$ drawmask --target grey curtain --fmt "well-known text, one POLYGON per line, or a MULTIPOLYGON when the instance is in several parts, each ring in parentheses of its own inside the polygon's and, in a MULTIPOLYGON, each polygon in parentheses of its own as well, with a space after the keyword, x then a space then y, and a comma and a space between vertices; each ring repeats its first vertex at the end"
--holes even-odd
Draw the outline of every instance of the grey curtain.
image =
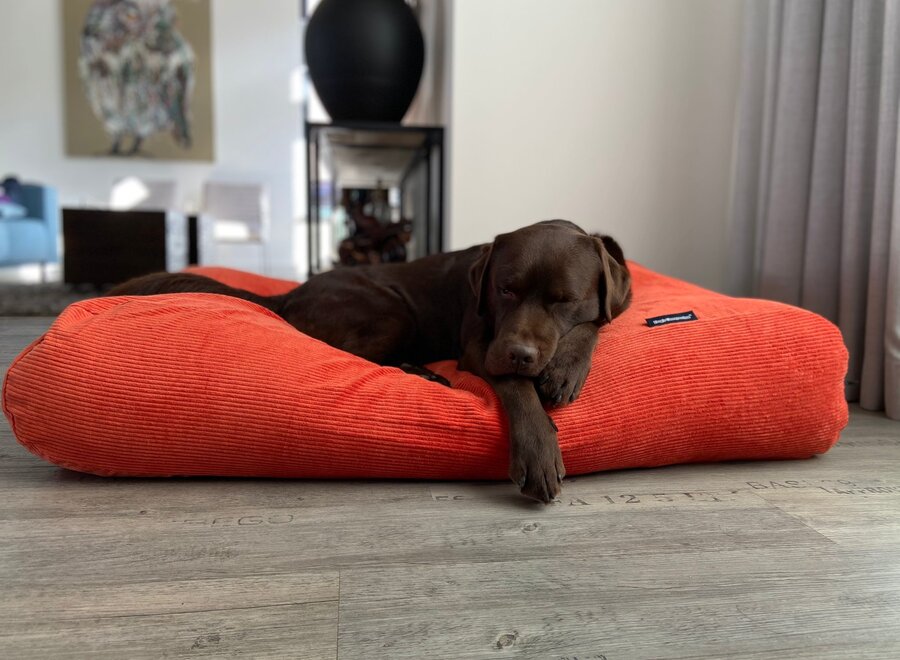
POLYGON ((775 299, 815 311, 839 325, 850 355, 846 397, 873 411, 884 408, 890 417, 900 420, 900 163, 898 99, 900 95, 900 0, 749 0, 746 4, 741 84, 738 105, 732 209, 732 288, 736 293, 775 299))

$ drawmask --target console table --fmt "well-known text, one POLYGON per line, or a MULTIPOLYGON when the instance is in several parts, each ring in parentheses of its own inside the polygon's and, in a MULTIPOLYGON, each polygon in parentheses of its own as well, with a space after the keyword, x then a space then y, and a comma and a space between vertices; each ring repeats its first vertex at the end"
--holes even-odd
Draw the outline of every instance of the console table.
POLYGON ((305 123, 307 187, 307 239, 309 276, 330 267, 327 259, 323 259, 323 250, 333 250, 336 245, 327 245, 321 230, 339 204, 338 189, 392 189, 398 193, 400 215, 412 222, 412 243, 407 258, 412 259, 442 251, 444 246, 444 129, 440 126, 418 126, 393 123, 343 121, 328 123, 307 122, 305 123))

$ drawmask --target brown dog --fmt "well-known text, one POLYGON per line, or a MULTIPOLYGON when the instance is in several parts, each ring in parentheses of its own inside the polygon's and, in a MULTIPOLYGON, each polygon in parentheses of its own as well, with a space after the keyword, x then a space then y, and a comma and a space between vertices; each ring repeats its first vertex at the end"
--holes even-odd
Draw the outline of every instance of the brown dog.
POLYGON ((546 503, 557 497, 565 472, 554 426, 541 404, 564 405, 576 400, 588 374, 599 327, 619 315, 630 302, 630 278, 621 249, 612 238, 590 236, 571 222, 554 219, 498 236, 493 243, 455 252, 430 256, 412 262, 338 269, 313 276, 308 282, 283 295, 266 297, 230 287, 200 275, 159 273, 135 279, 114 288, 109 295, 144 295, 178 292, 212 292, 253 301, 277 313, 303 333, 382 365, 402 366, 413 373, 444 380, 417 366, 441 359, 459 359, 459 366, 486 379, 494 388, 509 418, 510 476, 525 495, 546 503))

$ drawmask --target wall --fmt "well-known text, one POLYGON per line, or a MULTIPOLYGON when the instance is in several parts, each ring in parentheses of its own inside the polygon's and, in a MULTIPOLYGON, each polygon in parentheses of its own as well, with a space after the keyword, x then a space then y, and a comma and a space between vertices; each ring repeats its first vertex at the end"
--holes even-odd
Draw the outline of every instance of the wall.
POLYGON ((489 240, 494 234, 540 219, 561 217, 619 238, 629 257, 661 271, 717 289, 726 287, 726 228, 742 12, 741 0, 555 0, 464 0, 453 3, 450 205, 449 243, 455 248, 489 240))
MULTIPOLYGON (((216 161, 212 163, 173 163, 105 158, 67 158, 64 153, 62 44, 59 0, 0 0, 0 14, 3 18, 3 37, 0 41, 0 89, 5 90, 0 108, 0 174, 16 173, 25 179, 47 182, 58 187, 63 204, 106 204, 113 181, 130 175, 152 179, 177 179, 183 204, 196 208, 200 204, 202 184, 208 179, 263 182, 269 189, 272 219, 267 271, 278 276, 295 276, 292 244, 301 203, 294 195, 295 179, 304 175, 296 169, 296 143, 302 138, 299 99, 291 93, 291 76, 300 64, 300 26, 297 0, 267 0, 257 3, 243 0, 212 0, 213 80, 216 161)), ((253 267, 258 262, 254 255, 230 254, 234 265, 253 267)))
POLYGON ((422 76, 417 93, 403 121, 409 124, 446 125, 450 110, 450 92, 451 64, 450 51, 451 44, 453 0, 417 0, 414 4, 425 41, 425 62, 422 76))
MULTIPOLYGON (((630 257, 660 270, 715 288, 725 288, 727 204, 740 38, 741 0, 544 0, 420 0, 421 17, 427 33, 447 29, 451 34, 440 44, 429 38, 429 72, 407 119, 428 122, 444 119, 448 126, 448 236, 450 248, 464 247, 539 218, 564 217, 620 238, 630 257)), ((270 189, 273 221, 268 272, 289 277, 303 264, 305 230, 295 224, 306 211, 297 71, 300 60, 300 27, 296 0, 212 0, 216 159, 214 164, 179 164, 111 159, 70 159, 64 155, 62 55, 58 0, 0 0, 5 30, 0 45, 0 89, 9 90, 0 106, 0 175, 11 172, 58 185, 64 203, 105 203, 112 182, 125 175, 178 179, 183 199, 190 207, 199 204, 202 182, 208 178, 264 181, 270 189), (28 56, 27 72, 8 66, 28 56)))

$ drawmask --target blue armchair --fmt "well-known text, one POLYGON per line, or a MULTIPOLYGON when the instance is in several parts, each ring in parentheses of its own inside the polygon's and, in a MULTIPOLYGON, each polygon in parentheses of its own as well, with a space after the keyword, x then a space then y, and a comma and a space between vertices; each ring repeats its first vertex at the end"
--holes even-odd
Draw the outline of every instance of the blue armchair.
POLYGON ((0 266, 6 266, 33 263, 55 263, 59 261, 58 243, 60 216, 56 190, 52 188, 29 184, 22 184, 19 202, 26 208, 25 218, 0 218, 0 266))

